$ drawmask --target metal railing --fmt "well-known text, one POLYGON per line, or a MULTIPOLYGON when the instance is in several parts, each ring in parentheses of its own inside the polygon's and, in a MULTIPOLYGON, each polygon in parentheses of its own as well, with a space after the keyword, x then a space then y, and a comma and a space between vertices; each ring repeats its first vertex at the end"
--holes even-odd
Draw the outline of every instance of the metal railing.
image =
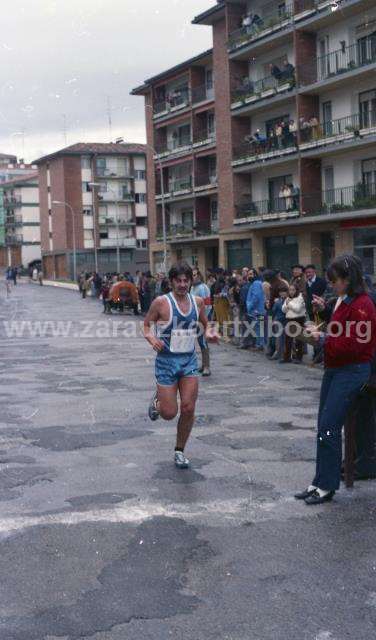
POLYGON ((183 177, 168 181, 168 192, 171 193, 188 190, 192 190, 193 184, 193 180, 192 175, 183 177))
POLYGON ((300 138, 302 144, 306 143, 313 142, 327 138, 344 137, 347 133, 350 136, 359 134, 361 130, 376 128, 376 110, 371 110, 361 113, 355 114, 321 123, 311 126, 308 121, 306 126, 300 129, 300 138))
MULTIPOLYGON (((208 221, 207 223, 201 222, 193 226, 189 226, 182 224, 169 225, 166 230, 167 239, 184 238, 197 238, 218 233, 218 224, 208 221)), ((158 227, 156 236, 159 241, 163 236, 163 230, 158 227)))
POLYGON ((269 214, 273 214, 295 212, 299 212, 299 204, 300 198, 299 193, 294 194, 289 197, 280 197, 258 201, 249 200, 239 204, 236 207, 236 218, 257 217, 261 218, 269 214))
POLYGON ((291 90, 295 87, 295 75, 288 77, 284 76, 280 79, 270 76, 254 81, 248 78, 243 78, 239 84, 232 93, 232 102, 244 101, 248 98, 262 99, 264 97, 272 96, 280 92, 283 92, 291 90))
POLYGON ((302 195, 302 213, 311 215, 330 214, 340 212, 353 211, 374 208, 376 208, 376 183, 364 184, 359 182, 359 184, 341 188, 327 190, 313 194, 302 195))
POLYGON ((130 218, 126 218, 122 216, 119 216, 119 218, 117 222, 116 216, 110 216, 108 217, 100 217, 99 220, 99 225, 103 226, 108 225, 112 226, 115 225, 119 224, 119 226, 134 226, 135 223, 130 218))
POLYGON ((21 197, 17 197, 11 196, 13 197, 8 197, 4 198, 3 203, 5 208, 13 208, 18 207, 22 205, 22 201, 21 197))
POLYGON ((191 99, 189 87, 185 85, 184 86, 176 88, 167 95, 163 100, 159 101, 154 104, 154 114, 157 115, 165 111, 169 111, 175 108, 186 105, 190 104, 191 99))
POLYGON ((294 17, 306 11, 313 10, 320 4, 319 0, 293 0, 286 5, 275 9, 275 3, 269 3, 271 10, 266 7, 262 16, 255 15, 250 17, 249 24, 242 27, 230 33, 228 44, 228 49, 231 51, 252 42, 265 37, 276 31, 286 29, 292 26, 294 21, 294 17))
POLYGON ((131 174, 130 170, 125 168, 120 170, 114 171, 110 169, 100 167, 96 167, 96 171, 95 173, 96 177, 101 178, 105 177, 112 178, 133 178, 132 174, 131 174))
POLYGON ((7 234, 5 237, 5 244, 6 246, 19 245, 23 243, 23 236, 19 234, 7 234))
POLYGON ((214 142, 216 139, 216 131, 214 130, 210 130, 206 127, 194 133, 193 139, 193 143, 195 144, 202 143, 207 141, 214 142))
POLYGON ((205 83, 197 87, 191 89, 191 96, 192 104, 196 104, 205 101, 214 99, 214 87, 208 87, 205 83))
POLYGON ((264 136, 258 139, 253 137, 248 141, 241 143, 234 148, 233 155, 233 160, 245 160, 249 158, 254 158, 254 161, 257 161, 258 157, 270 153, 274 157, 284 153, 288 150, 292 152, 297 149, 297 132, 283 132, 281 136, 268 137, 264 136))
POLYGON ((22 220, 22 216, 12 215, 7 215, 4 222, 5 226, 9 227, 18 226, 22 226, 23 222, 22 220))
POLYGON ((128 192, 122 191, 117 194, 110 191, 106 192, 102 192, 98 193, 98 200, 105 202, 133 202, 135 198, 135 192, 128 192))
POLYGON ((188 147, 192 145, 192 140, 190 135, 188 136, 184 136, 180 138, 173 139, 168 142, 163 142, 156 145, 156 149, 157 154, 171 153, 175 151, 179 151, 180 148, 188 147))
POLYGON ((320 56, 308 63, 300 65, 299 70, 299 84, 304 86, 329 79, 376 62, 376 36, 369 36, 360 39, 358 42, 322 56, 320 56))
POLYGON ((208 172, 200 172, 195 175, 195 187, 212 186, 217 186, 217 175, 215 174, 211 174, 208 172))

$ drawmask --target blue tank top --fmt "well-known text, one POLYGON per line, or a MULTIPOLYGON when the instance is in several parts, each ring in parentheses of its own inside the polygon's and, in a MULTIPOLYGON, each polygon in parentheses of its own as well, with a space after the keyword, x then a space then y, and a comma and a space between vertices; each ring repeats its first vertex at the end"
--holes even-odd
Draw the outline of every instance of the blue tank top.
POLYGON ((159 323, 157 333, 160 340, 164 343, 165 347, 163 354, 169 353, 178 355, 192 353, 195 351, 195 341, 199 332, 199 314, 196 301, 191 294, 187 294, 190 304, 190 308, 187 314, 182 313, 173 294, 170 293, 163 296, 168 302, 170 310, 170 316, 168 322, 164 324, 159 323))

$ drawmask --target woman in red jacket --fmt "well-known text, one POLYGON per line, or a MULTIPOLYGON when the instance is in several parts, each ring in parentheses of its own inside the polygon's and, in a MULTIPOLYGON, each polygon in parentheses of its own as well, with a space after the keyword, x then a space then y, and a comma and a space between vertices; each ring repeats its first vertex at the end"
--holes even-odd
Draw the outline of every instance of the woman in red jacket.
POLYGON ((294 496, 298 499, 302 499, 309 505, 330 501, 340 485, 340 474, 342 455, 341 433, 348 409, 370 376, 371 365, 376 349, 376 313, 374 303, 367 293, 360 260, 351 254, 337 257, 330 265, 327 275, 338 298, 325 336, 317 331, 310 333, 317 342, 324 340, 324 355, 325 369, 321 390, 318 423, 316 473, 312 483, 306 490, 294 496))

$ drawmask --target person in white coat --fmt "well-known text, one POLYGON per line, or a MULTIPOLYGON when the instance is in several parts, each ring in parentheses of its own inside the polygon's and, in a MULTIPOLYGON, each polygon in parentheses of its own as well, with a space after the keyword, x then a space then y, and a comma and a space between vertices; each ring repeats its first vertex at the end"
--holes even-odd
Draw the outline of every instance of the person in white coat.
POLYGON ((285 337, 285 350, 282 362, 293 362, 299 365, 302 361, 303 355, 303 342, 296 340, 294 336, 298 335, 303 328, 306 320, 306 307, 304 298, 295 285, 289 285, 288 296, 283 304, 282 309, 286 316, 285 337))

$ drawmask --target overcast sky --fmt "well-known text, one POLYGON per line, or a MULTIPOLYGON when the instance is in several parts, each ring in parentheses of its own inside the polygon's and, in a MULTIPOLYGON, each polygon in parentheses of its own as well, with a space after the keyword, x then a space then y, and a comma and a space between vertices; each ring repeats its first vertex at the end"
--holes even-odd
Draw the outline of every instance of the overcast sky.
POLYGON ((143 98, 129 96, 129 91, 147 78, 212 46, 210 27, 189 24, 193 17, 214 4, 214 0, 13 0, 11 10, 2 12, 0 104, 0 152, 13 153, 30 161, 46 153, 65 146, 65 136, 68 145, 79 141, 106 142, 110 140, 108 117, 108 95, 112 109, 112 139, 123 136, 126 141, 145 142, 143 98))

